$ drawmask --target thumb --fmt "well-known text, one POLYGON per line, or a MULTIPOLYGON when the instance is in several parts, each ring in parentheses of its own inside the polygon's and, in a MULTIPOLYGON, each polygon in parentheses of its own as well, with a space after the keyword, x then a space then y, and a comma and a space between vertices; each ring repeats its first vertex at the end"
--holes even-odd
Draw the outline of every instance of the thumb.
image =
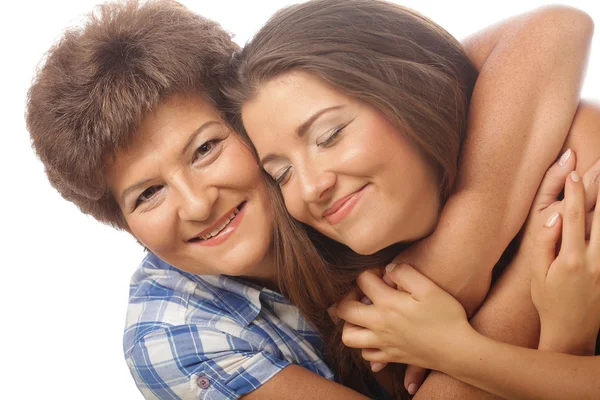
POLYGON ((439 289, 435 283, 408 264, 403 264, 397 265, 392 263, 386 266, 386 275, 401 289, 409 293, 413 298, 418 299, 422 298, 433 291, 431 290, 439 289))

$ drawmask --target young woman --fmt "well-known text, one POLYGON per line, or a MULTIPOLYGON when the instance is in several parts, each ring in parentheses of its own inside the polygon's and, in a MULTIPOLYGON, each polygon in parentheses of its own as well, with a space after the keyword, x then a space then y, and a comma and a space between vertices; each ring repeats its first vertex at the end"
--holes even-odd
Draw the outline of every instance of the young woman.
MULTIPOLYGON (((373 254, 396 244, 406 244, 434 233, 396 258, 409 261, 473 311, 487 293, 493 265, 521 227, 545 169, 558 154, 577 108, 581 74, 593 28, 589 18, 568 8, 544 9, 499 25, 481 35, 490 41, 473 40, 467 43, 467 52, 483 51, 486 56, 503 62, 496 70, 483 67, 472 100, 467 135, 456 183, 457 161, 465 131, 467 103, 475 74, 460 46, 438 26, 411 11, 380 1, 314 1, 285 9, 274 16, 235 59, 238 67, 236 81, 228 91, 233 107, 257 149, 263 167, 280 186, 288 211, 299 221, 361 254, 373 254), (571 35, 567 52, 542 63, 531 58, 552 49, 567 30, 571 35), (510 40, 524 46, 517 50, 496 40, 510 30, 510 40), (541 18, 552 20, 553 34, 538 28, 541 18), (574 31, 568 18, 582 19, 574 31), (440 215, 440 207, 453 191, 440 215)), ((322 311, 336 301, 337 290, 323 296, 321 282, 333 279, 333 287, 349 288, 359 268, 323 272, 309 267, 298 272, 286 268, 283 290, 323 330, 322 311), (306 288, 298 284, 309 279, 306 288)), ((346 267, 349 261, 339 255, 340 245, 317 238, 332 263, 346 267)), ((588 168, 594 155, 582 149, 578 169, 588 168)), ((362 382, 356 376, 357 368, 341 373, 344 383, 362 382)), ((473 57, 476 68, 481 66, 481 58, 473 57)), ((562 162, 567 163, 572 152, 567 151, 562 162)), ((569 147, 584 147, 571 140, 569 147)))

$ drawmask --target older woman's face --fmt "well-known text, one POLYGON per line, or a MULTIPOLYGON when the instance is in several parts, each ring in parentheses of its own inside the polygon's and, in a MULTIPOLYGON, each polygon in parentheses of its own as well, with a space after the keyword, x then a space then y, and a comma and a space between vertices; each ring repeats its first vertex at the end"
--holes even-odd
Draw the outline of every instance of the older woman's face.
POLYGON ((259 167, 251 152, 223 121, 215 108, 201 97, 176 95, 169 98, 144 119, 134 141, 126 150, 119 152, 109 170, 109 183, 113 194, 118 201, 130 230, 136 238, 163 260, 184 270, 197 274, 219 274, 265 277, 268 271, 259 269, 271 245, 272 225, 269 201, 259 167))
POLYGON ((255 98, 243 107, 242 114, 244 125, 259 154, 262 166, 280 185, 288 210, 294 218, 311 226, 331 238, 347 245, 359 254, 371 254, 394 243, 418 239, 428 234, 434 227, 439 211, 439 180, 433 168, 416 147, 377 110, 332 88, 315 76, 305 72, 292 72, 280 76, 263 85, 255 98))

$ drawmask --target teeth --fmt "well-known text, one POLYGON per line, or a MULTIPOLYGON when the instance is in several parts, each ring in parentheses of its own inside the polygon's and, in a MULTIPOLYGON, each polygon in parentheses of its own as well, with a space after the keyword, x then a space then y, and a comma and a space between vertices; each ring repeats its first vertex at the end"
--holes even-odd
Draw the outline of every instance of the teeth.
POLYGON ((222 225, 217 228, 213 231, 206 235, 200 236, 200 239, 205 240, 209 239, 219 234, 230 222, 239 212, 240 211, 236 208, 230 216, 224 221, 222 225))

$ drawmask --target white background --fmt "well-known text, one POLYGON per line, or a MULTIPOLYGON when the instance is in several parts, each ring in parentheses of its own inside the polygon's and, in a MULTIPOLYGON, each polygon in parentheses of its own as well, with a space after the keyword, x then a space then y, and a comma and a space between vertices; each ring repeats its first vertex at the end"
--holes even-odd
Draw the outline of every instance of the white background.
MULTIPOLYGON (((36 66, 45 52, 66 27, 77 23, 81 15, 91 10, 98 0, 12 1, 3 4, 0 14, 0 240, 2 264, 0 270, 0 399, 26 399, 44 397, 55 399, 141 399, 123 360, 121 341, 127 298, 129 277, 142 257, 142 250, 128 234, 113 230, 78 212, 75 206, 64 201, 47 183, 42 166, 31 150, 23 118, 25 96, 36 66)), ((526 11, 549 2, 529 0, 488 2, 484 1, 425 1, 407 0, 401 2, 433 19, 459 38, 508 16, 526 11)), ((217 20, 243 44, 271 13, 291 1, 187 1, 182 2, 195 11, 217 20)), ((583 97, 600 99, 600 40, 596 34, 583 97)), ((564 2, 579 7, 592 15, 600 32, 600 6, 597 0, 564 2)))

